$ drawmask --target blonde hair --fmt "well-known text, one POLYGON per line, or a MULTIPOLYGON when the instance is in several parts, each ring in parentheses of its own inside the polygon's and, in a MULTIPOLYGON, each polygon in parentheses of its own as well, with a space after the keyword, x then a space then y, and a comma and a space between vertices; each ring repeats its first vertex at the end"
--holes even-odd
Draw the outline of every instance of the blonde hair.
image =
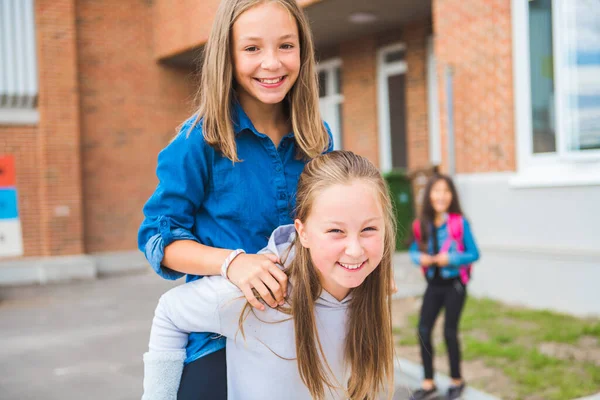
POLYGON ((232 105, 235 100, 235 93, 233 85, 233 61, 231 53, 231 34, 233 25, 240 15, 249 9, 263 3, 274 2, 285 8, 296 21, 299 33, 301 66, 297 80, 290 90, 286 97, 288 103, 289 115, 300 155, 306 158, 312 158, 326 151, 330 140, 319 112, 318 84, 315 66, 314 45, 308 21, 295 0, 222 0, 217 11, 208 40, 205 46, 203 64, 201 72, 201 81, 196 97, 199 104, 195 119, 188 130, 188 134, 198 123, 202 124, 203 134, 206 142, 234 162, 240 161, 238 157, 232 120, 232 105))
MULTIPOLYGON (((345 361, 350 367, 351 375, 347 388, 348 398, 358 400, 369 400, 378 398, 378 394, 387 393, 390 398, 393 394, 393 341, 391 315, 391 301, 392 259, 395 242, 396 224, 388 189, 378 169, 367 159, 348 151, 335 151, 315 158, 307 163, 299 179, 297 194, 296 218, 304 223, 309 216, 315 199, 323 190, 337 184, 348 184, 354 181, 369 182, 377 192, 384 215, 384 252, 381 262, 362 284, 352 290, 345 343, 345 361)), ((302 380, 310 392, 313 399, 324 399, 326 389, 331 390, 340 387, 330 380, 331 371, 325 357, 317 331, 314 312, 316 300, 323 291, 308 249, 304 248, 297 237, 295 243, 295 257, 285 271, 293 285, 288 299, 291 309, 279 308, 281 312, 290 313, 294 322, 298 369, 302 380)), ((240 329, 243 333, 243 323, 249 304, 240 317, 240 329)))

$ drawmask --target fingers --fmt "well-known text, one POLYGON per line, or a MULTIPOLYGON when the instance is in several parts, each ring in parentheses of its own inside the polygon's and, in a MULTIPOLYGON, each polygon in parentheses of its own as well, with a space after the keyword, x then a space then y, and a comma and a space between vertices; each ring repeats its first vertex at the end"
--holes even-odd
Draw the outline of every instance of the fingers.
MULTIPOLYGON (((269 306, 273 308, 277 307, 277 303, 263 282, 259 279, 254 279, 251 283, 252 285, 258 292, 262 298, 269 306)), ((273 279, 272 276, 271 279, 273 279)))
MULTIPOLYGON (((267 273, 262 278, 263 283, 266 285, 274 297, 276 305, 275 306, 284 304, 284 293, 280 284, 274 277, 267 273)), ((274 306, 270 304, 272 308, 274 306)))
POLYGON ((267 258, 274 263, 280 263, 280 262, 279 258, 275 255, 271 253, 264 253, 263 255, 267 258))
POLYGON ((273 265, 269 270, 269 272, 277 281, 281 287, 282 298, 288 297, 287 296, 287 288, 288 278, 286 274, 280 269, 275 265, 273 265))
POLYGON ((256 297, 254 295, 250 286, 246 285, 241 289, 243 293, 250 305, 259 310, 264 311, 265 309, 264 305, 260 303, 256 297))

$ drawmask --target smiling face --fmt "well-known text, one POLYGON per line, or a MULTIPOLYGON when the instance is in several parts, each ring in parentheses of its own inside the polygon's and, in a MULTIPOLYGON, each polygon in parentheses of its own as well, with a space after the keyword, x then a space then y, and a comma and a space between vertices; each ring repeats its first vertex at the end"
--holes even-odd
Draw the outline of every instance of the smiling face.
POLYGON ((237 84, 237 92, 243 107, 249 106, 253 103, 260 105, 273 105, 282 102, 289 91, 297 80, 300 69, 300 47, 297 23, 292 15, 282 6, 275 2, 266 2, 251 8, 240 15, 233 25, 232 32, 232 54, 234 66, 234 77, 237 84))
POLYGON ((447 212, 452 202, 452 193, 447 183, 444 179, 439 179, 432 185, 431 189, 430 198, 431 204, 434 210, 437 214, 441 214, 447 212))
POLYGON ((316 194, 309 215, 304 223, 297 219, 295 224, 302 246, 309 249, 313 265, 317 269, 322 288, 341 301, 351 289, 361 285, 368 275, 377 268, 383 257, 385 232, 383 212, 377 190, 371 183, 365 180, 357 179, 348 184, 335 184, 316 194))

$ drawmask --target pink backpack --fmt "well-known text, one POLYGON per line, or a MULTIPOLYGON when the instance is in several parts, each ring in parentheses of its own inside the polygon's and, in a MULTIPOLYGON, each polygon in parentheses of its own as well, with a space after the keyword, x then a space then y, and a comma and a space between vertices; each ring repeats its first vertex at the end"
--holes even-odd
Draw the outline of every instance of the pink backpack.
MULTIPOLYGON (((465 248, 464 243, 464 223, 462 215, 458 214, 451 214, 448 214, 447 224, 449 231, 448 239, 444 242, 440 248, 440 252, 448 252, 453 242, 456 243, 456 248, 458 252, 464 252, 465 248)), ((463 284, 466 285, 469 281, 471 274, 472 264, 468 264, 460 266, 460 277, 463 284)), ((419 220, 415 220, 412 225, 414 237, 419 243, 421 239, 421 225, 419 220)), ((426 275, 428 268, 425 266, 421 266, 423 274, 426 275)))

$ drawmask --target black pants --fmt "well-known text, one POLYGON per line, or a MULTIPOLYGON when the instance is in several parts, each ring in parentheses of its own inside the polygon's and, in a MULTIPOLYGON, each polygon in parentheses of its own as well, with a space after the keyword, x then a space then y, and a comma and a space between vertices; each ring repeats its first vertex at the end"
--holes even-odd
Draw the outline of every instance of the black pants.
POLYGON ((225 348, 216 352, 212 353, 186 365, 184 368, 178 392, 178 400, 227 400, 227 382, 226 353, 225 348))
POLYGON ((433 365, 434 349, 432 343, 432 331, 436 320, 442 308, 445 307, 445 313, 444 336, 449 356, 451 377, 455 379, 461 379, 460 366, 461 355, 460 354, 460 345, 457 332, 458 330, 459 321, 466 297, 466 289, 458 279, 447 285, 435 285, 429 284, 424 295, 420 316, 418 331, 425 379, 433 379, 433 365))

